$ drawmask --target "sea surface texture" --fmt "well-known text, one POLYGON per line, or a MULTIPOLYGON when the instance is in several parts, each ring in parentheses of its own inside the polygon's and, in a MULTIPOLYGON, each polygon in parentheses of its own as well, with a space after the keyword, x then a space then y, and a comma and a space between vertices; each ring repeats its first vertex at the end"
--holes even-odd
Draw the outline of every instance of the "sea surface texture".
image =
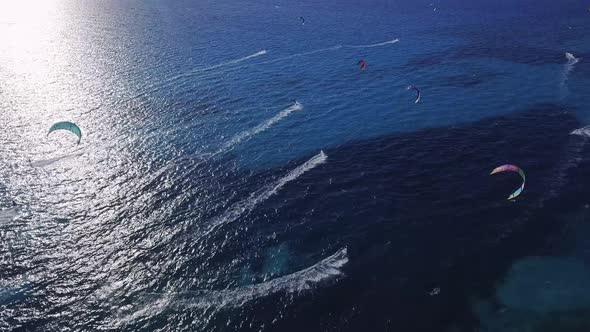
POLYGON ((576 0, 341 0, 122 0, 1 1, 0 11, 0 331, 217 331, 590 332, 590 126, 590 14, 587 2, 576 0), (489 175, 495 166, 516 164, 526 172, 526 189, 512 201, 506 199, 523 182, 516 172, 489 175), (82 131, 81 140, 68 131, 47 132, 58 121, 74 121, 82 131))

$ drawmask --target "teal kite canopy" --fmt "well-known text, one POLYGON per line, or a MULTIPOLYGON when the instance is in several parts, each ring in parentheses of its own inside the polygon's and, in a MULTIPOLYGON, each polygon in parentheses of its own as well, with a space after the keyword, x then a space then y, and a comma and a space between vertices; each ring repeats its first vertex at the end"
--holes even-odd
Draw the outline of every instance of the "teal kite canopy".
POLYGON ((63 122, 58 122, 51 126, 47 135, 48 135, 54 131, 59 130, 66 130, 71 132, 78 136, 78 143, 79 145, 82 135, 82 133, 79 127, 75 124, 71 122, 65 121, 63 122))

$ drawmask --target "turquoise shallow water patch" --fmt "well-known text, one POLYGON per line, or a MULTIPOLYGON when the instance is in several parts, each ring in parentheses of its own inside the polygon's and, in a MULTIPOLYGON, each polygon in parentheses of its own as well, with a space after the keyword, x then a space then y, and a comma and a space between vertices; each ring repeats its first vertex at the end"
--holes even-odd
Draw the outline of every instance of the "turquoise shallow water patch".
POLYGON ((590 310, 590 268, 581 261, 573 259, 550 257, 531 257, 515 263, 508 274, 505 283, 498 288, 497 295, 500 302, 510 308, 533 311, 540 313, 584 309, 590 310))

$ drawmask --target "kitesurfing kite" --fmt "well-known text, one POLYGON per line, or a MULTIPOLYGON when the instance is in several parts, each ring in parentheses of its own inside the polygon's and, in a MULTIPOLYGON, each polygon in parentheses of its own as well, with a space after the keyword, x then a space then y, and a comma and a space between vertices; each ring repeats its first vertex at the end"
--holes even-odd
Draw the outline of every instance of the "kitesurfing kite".
POLYGON ((363 60, 361 60, 357 63, 360 65, 360 69, 361 71, 365 70, 366 66, 366 62, 363 60))
POLYGON ((412 86, 408 86, 407 88, 408 92, 410 90, 415 90, 417 93, 415 101, 415 103, 418 103, 420 101, 421 95, 420 91, 416 86, 410 85, 412 86))
POLYGON ((75 134, 78 138, 78 143, 79 145, 82 135, 82 133, 79 127, 75 124, 71 122, 65 121, 63 122, 59 122, 52 125, 47 134, 48 135, 54 131, 59 130, 66 130, 71 132, 75 134))
POLYGON ((519 174, 521 177, 523 181, 520 187, 515 191, 508 197, 508 200, 511 200, 517 197, 524 190, 525 184, 525 175, 523 170, 517 166, 515 165, 508 164, 497 167, 489 174, 491 175, 502 172, 509 171, 515 172, 519 174))
POLYGON ((304 25, 305 23, 305 19, 301 16, 298 18, 301 20, 301 24, 304 25))

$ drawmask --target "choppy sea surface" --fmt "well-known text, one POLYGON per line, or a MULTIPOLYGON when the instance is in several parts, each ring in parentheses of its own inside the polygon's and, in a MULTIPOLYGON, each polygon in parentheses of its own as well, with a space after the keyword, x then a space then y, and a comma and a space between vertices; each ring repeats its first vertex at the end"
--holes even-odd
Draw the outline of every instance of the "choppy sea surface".
POLYGON ((584 1, 505 1, 265 0, 33 1, 0 2, 0 298, 0 331, 409 331, 458 332, 479 331, 586 332, 590 330, 590 126, 590 14, 584 1), (488 175, 494 167, 514 163, 526 172, 526 189, 515 201, 505 200, 521 183, 517 174, 488 175), (80 145, 70 132, 46 133, 58 120, 78 123, 83 133, 80 145), (420 103, 414 103, 415 92, 406 90, 410 84, 421 89, 420 103), (368 66, 360 72, 358 63, 362 58, 368 66))

